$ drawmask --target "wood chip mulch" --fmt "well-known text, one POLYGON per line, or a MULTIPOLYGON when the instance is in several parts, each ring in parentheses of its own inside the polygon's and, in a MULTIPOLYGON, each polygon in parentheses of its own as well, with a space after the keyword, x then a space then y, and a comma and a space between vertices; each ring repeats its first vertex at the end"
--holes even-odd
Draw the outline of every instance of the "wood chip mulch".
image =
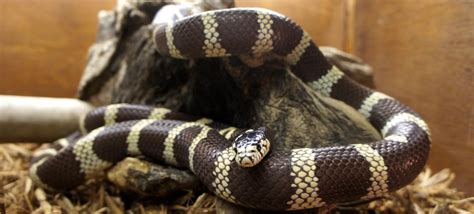
MULTIPOLYGON (((37 148, 38 144, 0 144, 0 183, 2 187, 0 191, 0 214, 8 213, 142 213, 215 213, 215 196, 207 192, 195 197, 191 192, 165 202, 155 201, 151 202, 133 201, 120 197, 120 191, 104 182, 92 181, 76 190, 64 194, 58 193, 52 194, 34 185, 28 175, 29 161, 32 155, 33 150, 37 148)), ((466 197, 465 194, 449 186, 456 177, 449 169, 444 169, 433 174, 431 170, 427 167, 416 180, 406 187, 381 199, 365 204, 352 207, 337 207, 338 211, 348 211, 358 213, 474 213, 474 197, 466 197)))

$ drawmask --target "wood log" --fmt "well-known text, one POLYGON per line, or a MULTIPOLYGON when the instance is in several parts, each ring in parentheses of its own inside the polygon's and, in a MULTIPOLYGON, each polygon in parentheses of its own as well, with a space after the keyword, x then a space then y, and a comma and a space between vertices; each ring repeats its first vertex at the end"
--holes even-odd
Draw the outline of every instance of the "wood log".
POLYGON ((0 142, 50 142, 73 132, 79 128, 79 118, 93 108, 90 104, 76 99, 15 96, 0 96, 0 142))
MULTIPOLYGON (((224 59, 212 59, 178 60, 160 56, 155 49, 152 37, 153 25, 149 25, 152 19, 152 8, 146 13, 137 6, 109 13, 114 15, 102 17, 99 35, 116 35, 107 37, 111 41, 119 41, 114 48, 106 49, 111 51, 122 50, 115 54, 97 53, 95 48, 91 49, 91 57, 86 69, 79 93, 80 98, 98 105, 123 102, 161 106, 191 114, 203 116, 240 127, 268 126, 274 130, 281 142, 302 142, 292 146, 317 146, 309 139, 318 139, 320 146, 326 146, 332 143, 340 144, 369 142, 379 137, 376 131, 364 120, 355 115, 359 115, 340 102, 324 98, 305 86, 287 70, 283 64, 273 61, 257 68, 248 68, 237 56, 224 59), (125 15, 116 15, 121 14, 144 14, 133 21, 125 15), (122 26, 120 31, 114 31, 115 26, 122 26), (358 118, 356 125, 352 122, 354 118, 358 118), (127 36, 117 32, 127 32, 127 36), (96 63, 105 65, 96 67, 96 63)), ((369 67, 347 54, 343 55, 333 49, 323 49, 333 54, 327 54, 346 72, 364 74, 366 79, 371 79, 371 72, 356 72, 352 70, 369 67), (350 64, 359 66, 340 66, 350 64)), ((97 43, 103 43, 102 39, 97 43)))

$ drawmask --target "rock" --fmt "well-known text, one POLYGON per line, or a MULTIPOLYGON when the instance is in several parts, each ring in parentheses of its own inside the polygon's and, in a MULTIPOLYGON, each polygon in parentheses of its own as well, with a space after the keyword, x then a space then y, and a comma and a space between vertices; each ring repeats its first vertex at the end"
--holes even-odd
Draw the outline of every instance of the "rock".
POLYGON ((190 191, 199 192, 203 190, 199 181, 191 172, 184 170, 180 170, 170 167, 166 167, 154 164, 150 162, 129 157, 120 162, 107 172, 107 179, 121 189, 138 193, 142 195, 163 198, 173 195, 177 192, 190 191))

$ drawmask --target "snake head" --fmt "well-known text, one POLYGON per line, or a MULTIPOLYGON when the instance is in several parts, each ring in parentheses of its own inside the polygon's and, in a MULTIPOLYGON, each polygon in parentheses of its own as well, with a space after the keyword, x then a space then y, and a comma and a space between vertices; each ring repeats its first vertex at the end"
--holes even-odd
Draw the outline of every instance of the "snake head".
POLYGON ((241 134, 234 140, 233 147, 236 153, 236 162, 242 167, 250 167, 254 166, 260 162, 268 152, 270 148, 270 141, 266 138, 265 133, 265 129, 266 128, 262 127, 255 130, 250 129, 241 134))

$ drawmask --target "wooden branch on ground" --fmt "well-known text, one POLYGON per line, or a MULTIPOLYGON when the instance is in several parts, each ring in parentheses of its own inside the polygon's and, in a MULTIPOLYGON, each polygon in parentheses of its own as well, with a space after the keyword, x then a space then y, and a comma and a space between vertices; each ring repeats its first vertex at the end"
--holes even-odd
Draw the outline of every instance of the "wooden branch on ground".
POLYGON ((58 98, 31 97, 19 96, 6 96, 0 95, 0 142, 51 142, 57 139, 65 136, 73 132, 78 129, 78 122, 80 117, 92 109, 91 105, 85 102, 76 99, 58 98))

